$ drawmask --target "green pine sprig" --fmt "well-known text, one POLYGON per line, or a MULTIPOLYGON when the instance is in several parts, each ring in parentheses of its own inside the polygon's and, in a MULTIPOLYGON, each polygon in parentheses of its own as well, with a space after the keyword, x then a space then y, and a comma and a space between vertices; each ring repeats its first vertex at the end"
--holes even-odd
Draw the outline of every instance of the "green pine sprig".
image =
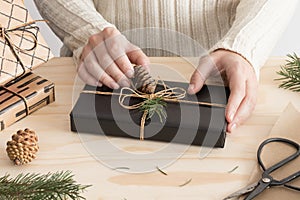
POLYGON ((156 113, 158 115, 161 123, 163 123, 163 120, 166 119, 167 115, 165 109, 163 108, 167 105, 160 96, 152 99, 146 99, 143 104, 140 108, 144 113, 144 111, 148 111, 148 114, 147 119, 148 119, 152 118, 156 113))
POLYGON ((281 66, 281 70, 278 72, 276 73, 283 77, 277 79, 275 79, 283 82, 278 86, 281 88, 288 89, 295 92, 300 92, 300 59, 295 52, 293 55, 289 54, 287 55, 288 57, 284 66, 281 66))
POLYGON ((72 175, 70 171, 60 171, 62 172, 50 173, 44 175, 35 173, 19 174, 15 178, 11 178, 9 174, 0 177, 0 199, 19 200, 56 200, 63 200, 70 199, 75 200, 86 199, 79 194, 92 185, 83 185, 77 184, 75 180, 73 179, 74 175, 72 175))

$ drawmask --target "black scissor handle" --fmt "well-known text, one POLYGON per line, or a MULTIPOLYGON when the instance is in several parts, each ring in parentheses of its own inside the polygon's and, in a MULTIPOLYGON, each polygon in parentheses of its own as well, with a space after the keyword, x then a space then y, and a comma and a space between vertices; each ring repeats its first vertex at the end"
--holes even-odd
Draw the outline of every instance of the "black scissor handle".
MULTIPOLYGON (((260 145, 257 152, 257 157, 259 165, 260 165, 264 172, 263 173, 263 174, 268 175, 272 172, 285 165, 291 161, 299 157, 300 153, 300 145, 297 143, 291 140, 284 138, 269 138, 260 144, 260 145), (282 160, 270 167, 266 169, 265 165, 263 163, 261 158, 261 154, 263 149, 268 143, 273 143, 271 142, 276 142, 288 144, 296 149, 296 152, 282 160)), ((274 181, 274 185, 281 185, 286 183, 294 179, 299 176, 299 172, 297 172, 279 181, 275 180, 274 181)))

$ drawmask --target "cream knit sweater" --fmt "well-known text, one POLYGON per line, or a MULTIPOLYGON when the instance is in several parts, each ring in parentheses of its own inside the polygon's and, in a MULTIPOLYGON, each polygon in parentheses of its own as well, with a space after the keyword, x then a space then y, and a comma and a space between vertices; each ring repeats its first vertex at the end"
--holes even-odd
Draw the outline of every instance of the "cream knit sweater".
MULTIPOLYGON (((34 0, 42 16, 50 22, 49 24, 52 29, 59 37, 63 41, 64 45, 61 51, 62 56, 71 55, 76 49, 78 54, 90 36, 102 30, 106 27, 115 26, 122 32, 138 28, 151 27, 163 28, 181 33, 190 37, 199 43, 210 52, 220 48, 230 50, 239 53, 249 61, 255 69, 258 76, 260 66, 264 63, 280 35, 283 31, 292 15, 298 1, 296 0, 289 0, 285 1, 279 0, 93 0, 34 0)), ((148 38, 135 36, 128 39, 133 43, 137 45, 147 39, 147 45, 161 43, 170 43, 175 44, 173 38, 163 37, 159 39, 151 34, 146 36, 148 38)), ((150 56, 161 56, 168 55, 168 52, 159 51, 151 49, 145 49, 146 54, 150 56)), ((186 49, 180 42, 177 48, 186 49)))

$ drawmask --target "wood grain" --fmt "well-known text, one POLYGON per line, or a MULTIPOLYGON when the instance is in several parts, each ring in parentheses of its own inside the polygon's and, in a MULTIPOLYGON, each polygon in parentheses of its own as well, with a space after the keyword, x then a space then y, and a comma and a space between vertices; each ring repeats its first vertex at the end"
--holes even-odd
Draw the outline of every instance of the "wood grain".
MULTIPOLYGON (((92 184, 93 186, 82 195, 90 200, 105 199, 125 199, 129 200, 136 199, 222 199, 228 194, 246 184, 254 166, 257 146, 268 134, 287 105, 291 102, 300 111, 300 95, 296 93, 277 88, 279 83, 273 80, 277 77, 276 72, 284 62, 283 58, 271 58, 261 70, 258 101, 255 111, 247 122, 227 137, 225 149, 213 149, 204 159, 200 159, 200 154, 209 150, 204 148, 192 146, 186 149, 180 157, 166 166, 158 166, 169 174, 166 176, 156 171, 135 174, 127 173, 125 168, 119 171, 108 167, 88 152, 79 135, 70 131, 69 122, 69 114, 76 99, 73 89, 80 90, 73 85, 76 77, 76 69, 71 58, 55 58, 36 70, 36 73, 54 82, 56 86, 56 101, 11 126, 0 133, 0 176, 9 173, 14 176, 22 172, 37 172, 44 173, 62 170, 71 170, 75 175, 75 179, 82 184, 92 184), (33 128, 39 136, 40 149, 35 160, 30 164, 18 167, 13 165, 8 158, 5 151, 6 143, 14 132, 25 127, 33 128), (192 178, 191 182, 183 187, 178 186, 192 178), (234 173, 227 172, 238 166, 234 173)), ((197 59, 171 58, 151 58, 153 65, 152 74, 157 75, 162 79, 188 81, 197 63, 197 59)), ((118 138, 107 138, 114 144, 127 151, 141 153, 159 150, 164 144, 158 142, 144 141, 141 145, 140 141, 118 138)), ((177 153, 174 145, 174 155, 162 152, 160 159, 169 159, 177 153)), ((119 158, 112 153, 104 156, 111 161, 118 162, 119 158)), ((99 136, 90 136, 89 141, 95 141, 106 140, 99 136)))

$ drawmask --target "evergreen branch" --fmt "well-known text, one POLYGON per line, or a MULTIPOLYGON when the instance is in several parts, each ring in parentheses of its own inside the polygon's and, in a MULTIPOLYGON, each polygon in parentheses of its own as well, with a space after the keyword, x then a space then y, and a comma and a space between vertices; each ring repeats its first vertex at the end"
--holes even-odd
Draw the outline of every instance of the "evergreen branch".
POLYGON ((293 55, 289 54, 287 55, 288 59, 287 58, 285 66, 281 66, 281 70, 278 72, 276 73, 278 74, 282 77, 274 80, 277 80, 282 81, 282 83, 278 86, 281 88, 287 89, 291 90, 295 92, 300 92, 300 59, 295 52, 293 55))
POLYGON ((165 109, 163 108, 167 105, 166 102, 163 101, 161 97, 155 97, 157 98, 150 99, 146 99, 143 104, 140 108, 144 113, 144 111, 148 111, 148 115, 147 119, 153 118, 154 114, 157 114, 159 118, 161 123, 162 123, 165 118, 166 120, 167 115, 165 109))
POLYGON ((31 173, 17 175, 15 178, 11 178, 8 174, 0 178, 0 199, 21 200, 38 200, 42 199, 44 200, 53 199, 62 200, 71 199, 73 200, 86 199, 79 194, 92 185, 81 185, 76 183, 70 171, 60 171, 62 172, 51 173, 45 174, 47 175, 35 174, 36 173, 30 174, 31 173))

